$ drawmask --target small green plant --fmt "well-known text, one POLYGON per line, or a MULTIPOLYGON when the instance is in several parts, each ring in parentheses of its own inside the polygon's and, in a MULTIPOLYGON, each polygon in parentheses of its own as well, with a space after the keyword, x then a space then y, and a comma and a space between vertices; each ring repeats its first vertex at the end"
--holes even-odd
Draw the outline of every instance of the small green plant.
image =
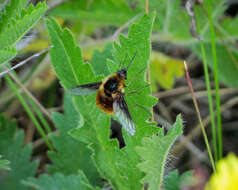
MULTIPOLYGON (((16 46, 21 40, 39 21, 46 14, 44 22, 40 27, 44 37, 40 40, 45 42, 49 48, 42 51, 46 52, 51 46, 50 55, 50 61, 55 74, 63 89, 63 113, 55 112, 50 114, 47 109, 32 98, 31 93, 27 92, 23 83, 29 79, 19 78, 15 70, 4 76, 7 84, 12 90, 11 95, 17 97, 37 130, 34 137, 33 149, 31 144, 24 144, 24 131, 19 130, 15 121, 8 121, 5 116, 0 115, 0 187, 4 190, 13 189, 28 190, 32 189, 41 190, 68 189, 103 190, 112 188, 114 190, 156 190, 160 189, 171 190, 176 190, 191 182, 192 171, 187 171, 180 175, 177 170, 167 172, 167 161, 170 156, 170 151, 177 138, 183 134, 183 123, 180 113, 171 128, 165 131, 163 127, 158 127, 151 110, 159 102, 152 94, 152 89, 156 92, 161 87, 172 88, 175 76, 184 76, 182 61, 176 60, 159 52, 152 52, 151 41, 165 42, 172 45, 177 44, 191 50, 191 55, 197 55, 196 59, 203 58, 213 130, 213 149, 216 161, 222 157, 222 136, 218 86, 218 78, 229 87, 238 87, 237 78, 238 74, 237 65, 238 51, 231 42, 237 38, 237 19, 229 18, 223 14, 226 8, 224 4, 227 0, 205 0, 204 5, 212 6, 213 10, 208 7, 196 4, 193 8, 197 26, 197 33, 202 37, 203 41, 199 41, 192 36, 189 31, 191 18, 181 0, 149 0, 149 14, 144 14, 145 0, 130 1, 124 0, 99 0, 95 1, 79 0, 63 1, 55 8, 45 2, 39 2, 34 6, 27 0, 10 0, 0 13, 0 61, 1 71, 8 68, 10 60, 26 50, 19 50, 16 46), (126 56, 126 66, 135 54, 135 58, 128 71, 125 92, 125 98, 136 128, 135 136, 131 136, 122 127, 122 135, 126 146, 120 147, 117 139, 111 137, 111 123, 112 119, 117 121, 117 117, 103 113, 96 105, 95 98, 96 94, 84 96, 69 95, 68 91, 74 86, 101 81, 109 75, 117 72, 126 56), (213 110, 211 90, 207 65, 215 72, 217 104, 218 132, 215 127, 215 114, 213 110), (47 161, 39 165, 37 144, 39 139, 44 148, 43 154, 47 161), (93 53, 86 56, 88 50, 86 46, 92 42, 93 53), (60 17, 68 21, 62 24, 62 20, 49 17, 60 17), (102 32, 101 37, 97 36, 98 27, 102 32), (70 29, 64 29, 65 24, 69 24, 70 29), (150 62, 160 63, 150 67, 150 62), (90 58, 90 64, 83 60, 90 58), (150 75, 152 85, 148 80, 150 75), (119 35, 121 32, 128 35, 119 35)), ((7 93, 3 92, 3 97, 8 97, 7 93)), ((173 115, 174 120, 179 111, 173 115)), ((25 129, 29 127, 20 125, 25 129)), ((48 77, 44 77, 44 83, 48 77)), ((212 153, 208 150, 211 158, 212 153)), ((8 104, 10 100, 3 103, 8 104)))
MULTIPOLYGON (((156 103, 156 99, 150 96, 151 91, 149 87, 143 89, 137 94, 129 95, 125 97, 128 103, 131 114, 136 125, 136 133, 133 137, 129 135, 123 130, 123 134, 126 145, 123 149, 119 149, 118 141, 110 139, 110 117, 97 108, 95 102, 95 95, 85 96, 73 96, 74 104, 82 118, 81 126, 76 129, 71 130, 70 134, 75 138, 89 146, 92 151, 92 158, 101 176, 109 181, 110 184, 116 189, 141 189, 144 183, 149 183, 149 189, 159 188, 162 181, 163 172, 166 159, 169 150, 174 141, 182 132, 182 121, 180 115, 175 125, 165 137, 162 129, 155 127, 154 122, 147 122, 151 116, 146 110, 137 107, 133 108, 132 105, 139 105, 149 110, 150 107, 156 103), (150 180, 151 174, 151 168, 157 165, 156 174, 153 173, 154 177, 150 180), (148 149, 149 143, 155 144, 148 149), (143 178, 144 172, 148 177, 143 178), (151 137, 145 137, 148 136, 154 135, 151 137)), ((130 27, 128 38, 121 36, 119 37, 120 44, 114 42, 114 47, 113 54, 114 60, 107 60, 107 63, 97 60, 97 63, 88 64, 83 62, 80 49, 75 43, 71 33, 66 29, 62 30, 54 20, 47 20, 46 24, 48 28, 52 43, 54 47, 50 52, 52 62, 56 73, 62 84, 66 90, 77 85, 82 84, 101 81, 104 76, 109 69, 109 73, 114 73, 118 70, 120 62, 124 59, 125 56, 132 57, 137 52, 135 59, 128 72, 128 81, 147 65, 150 53, 150 37, 153 21, 153 16, 143 15, 139 21, 130 27), (102 64, 101 68, 108 68, 99 73, 93 70, 92 66, 99 66, 100 62, 102 64), (94 76, 96 72, 101 75, 94 76)), ((145 76, 145 70, 126 90, 130 91, 146 85, 145 76)))

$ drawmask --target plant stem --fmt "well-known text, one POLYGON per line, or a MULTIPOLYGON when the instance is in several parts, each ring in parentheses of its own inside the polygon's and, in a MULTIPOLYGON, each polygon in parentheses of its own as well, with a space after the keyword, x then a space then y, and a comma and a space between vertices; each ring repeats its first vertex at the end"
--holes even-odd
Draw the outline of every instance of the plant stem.
POLYGON ((149 0, 145 0, 145 11, 148 15, 149 11, 149 0))
POLYGON ((215 33, 213 25, 212 11, 211 7, 210 0, 205 1, 207 2, 208 13, 210 28, 211 38, 212 54, 213 58, 214 76, 215 84, 215 88, 216 94, 215 92, 216 102, 217 116, 218 140, 218 159, 221 159, 223 154, 222 136, 222 132, 221 117, 220 103, 219 88, 219 83, 218 72, 216 54, 215 33))
POLYGON ((212 155, 210 147, 206 133, 201 117, 200 111, 198 105, 198 104, 196 100, 194 92, 191 81, 188 71, 187 66, 185 61, 184 63, 185 69, 187 81, 190 89, 190 93, 191 91, 193 101, 197 114, 201 128, 204 138, 204 139, 207 149, 209 156, 212 166, 214 172, 216 171, 215 167, 215 163, 212 155))
POLYGON ((29 116, 36 127, 38 131, 44 140, 46 144, 49 148, 51 150, 53 150, 53 147, 50 143, 47 136, 37 120, 32 111, 31 111, 29 107, 22 96, 19 92, 16 86, 12 80, 11 80, 9 76, 6 75, 5 78, 7 82, 14 92, 18 98, 25 110, 28 115, 29 116))
MULTIPOLYGON (((217 139, 217 131, 215 121, 215 117, 213 105, 213 100, 211 90, 211 86, 209 77, 208 66, 206 56, 206 54, 203 41, 201 39, 200 41, 200 45, 202 56, 203 62, 203 66, 205 75, 206 87, 208 96, 209 108, 210 115, 211 121, 211 128, 213 143, 214 154, 215 160, 216 161, 218 160, 218 156, 217 139)), ((196 19, 197 31, 199 35, 200 32, 200 28, 199 19, 196 19)))

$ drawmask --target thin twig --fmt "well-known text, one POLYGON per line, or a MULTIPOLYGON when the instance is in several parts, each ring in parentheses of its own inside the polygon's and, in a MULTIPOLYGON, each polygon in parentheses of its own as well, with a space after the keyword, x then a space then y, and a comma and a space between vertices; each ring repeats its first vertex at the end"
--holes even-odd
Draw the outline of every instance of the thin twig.
POLYGON ((61 4, 70 0, 53 0, 55 1, 50 1, 50 4, 49 2, 47 11, 48 12, 61 4))
POLYGON ((192 95, 193 101, 197 114, 201 128, 204 138, 207 150, 208 150, 208 153, 212 166, 214 172, 216 171, 215 167, 215 163, 212 155, 210 147, 206 133, 205 128, 202 121, 200 112, 197 101, 195 97, 194 91, 192 86, 190 78, 187 67, 186 63, 184 60, 185 71, 189 87, 192 95))
POLYGON ((26 59, 22 61, 16 65, 0 73, 0 78, 1 78, 6 74, 13 70, 17 69, 17 68, 22 66, 28 62, 29 61, 35 58, 40 56, 46 52, 54 46, 49 46, 48 48, 44 49, 39 52, 35 54, 34 54, 26 59))
POLYGON ((148 15, 149 11, 149 0, 146 0, 145 3, 145 11, 148 15))
MULTIPOLYGON (((132 18, 127 22, 118 28, 114 33, 112 37, 110 37, 112 41, 113 39, 115 41, 119 34, 125 29, 138 18, 143 14, 141 13, 139 14, 138 14, 132 18)), ((110 39, 109 40, 110 42, 110 39)))
MULTIPOLYGON (((147 81, 150 85, 151 84, 150 79, 151 75, 150 77, 150 64, 149 62, 147 69, 147 73, 146 78, 147 76, 147 81)), ((146 0, 145 3, 145 10, 146 14, 149 14, 149 0, 146 0)), ((153 106, 151 109, 151 121, 154 121, 154 115, 153 106)))
MULTIPOLYGON (((169 97, 174 96, 176 96, 189 92, 189 88, 187 87, 183 87, 185 86, 181 87, 180 87, 169 90, 166 91, 153 93, 153 96, 155 96, 160 99, 169 97)), ((197 90, 204 88, 204 85, 200 85, 196 87, 193 88, 197 90)))
MULTIPOLYGON (((238 89, 234 88, 222 88, 221 90, 220 88, 219 95, 222 96, 231 94, 235 94, 238 93, 238 89)), ((195 92, 195 96, 196 98, 200 98, 208 96, 208 95, 206 90, 201 90, 203 91, 197 91, 195 92)), ((182 98, 180 98, 180 100, 184 100, 192 98, 191 97, 191 95, 187 93, 188 94, 184 94, 182 98)), ((215 89, 212 89, 211 92, 213 94, 215 94, 215 89)))
POLYGON ((20 89, 24 89, 23 90, 33 101, 40 109, 44 115, 45 114, 52 122, 53 120, 50 114, 41 104, 32 94, 17 78, 10 72, 9 74, 10 76, 16 83, 17 84, 22 88, 20 89))
MULTIPOLYGON (((187 143, 193 139, 195 137, 199 135, 201 131, 200 126, 200 124, 199 124, 195 126, 192 131, 189 132, 189 133, 182 142, 175 146, 174 151, 174 153, 181 151, 186 144, 187 143)), ((231 99, 221 106, 221 112, 222 112, 237 104, 238 104, 238 97, 236 97, 231 99)), ((210 116, 206 116, 208 117, 204 118, 202 122, 203 122, 205 128, 208 124, 209 124, 211 120, 210 116)))
MULTIPOLYGON (((27 89, 28 87, 28 85, 29 87, 33 79, 39 75, 39 73, 41 73, 45 66, 46 65, 49 63, 49 55, 47 54, 42 61, 37 70, 33 72, 32 77, 31 77, 26 81, 23 83, 22 83, 27 89)), ((13 92, 11 95, 9 91, 11 90, 9 86, 6 86, 6 88, 4 88, 1 94, 0 102, 0 106, 4 104, 13 98, 15 95, 13 92)), ((19 89, 19 90, 20 95, 23 91, 23 89, 19 89)))

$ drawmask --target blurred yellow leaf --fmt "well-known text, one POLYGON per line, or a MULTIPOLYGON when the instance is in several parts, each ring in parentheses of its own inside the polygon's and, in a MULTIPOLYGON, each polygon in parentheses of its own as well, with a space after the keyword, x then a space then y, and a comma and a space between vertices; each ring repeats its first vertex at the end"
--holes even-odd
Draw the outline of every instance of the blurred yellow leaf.
POLYGON ((24 46, 23 52, 38 52, 42 50, 43 49, 47 48, 49 46, 49 42, 45 39, 37 39, 37 38, 33 40, 32 41, 30 44, 25 47, 24 46))
POLYGON ((183 61, 177 59, 171 58, 161 53, 156 52, 152 52, 151 58, 150 59, 151 63, 150 67, 151 77, 151 81, 152 91, 154 92, 158 90, 156 84, 158 83, 164 88, 169 89, 173 87, 175 77, 180 77, 184 76, 184 66, 183 61))

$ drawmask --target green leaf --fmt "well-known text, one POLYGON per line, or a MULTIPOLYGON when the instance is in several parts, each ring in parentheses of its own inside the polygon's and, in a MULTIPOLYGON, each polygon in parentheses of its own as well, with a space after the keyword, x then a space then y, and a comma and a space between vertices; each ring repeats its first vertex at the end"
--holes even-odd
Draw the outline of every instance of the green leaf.
POLYGON ((48 155, 53 164, 47 166, 48 170, 51 174, 53 173, 60 172, 65 175, 77 174, 79 170, 83 171, 91 183, 91 184, 95 184, 100 182, 100 176, 97 171, 95 166, 90 156, 92 154, 90 150, 86 147, 86 144, 78 141, 68 134, 68 131, 75 128, 80 127, 83 123, 82 119, 78 113, 75 109, 71 99, 66 93, 64 100, 64 115, 59 113, 53 113, 53 118, 55 126, 59 130, 59 135, 52 135, 50 138, 55 148, 55 151, 48 151, 48 155))
MULTIPOLYGON (((226 48, 222 45, 217 43, 216 46, 217 63, 219 79, 225 84, 230 87, 238 87, 238 52, 231 49, 230 50, 229 49, 230 53, 227 52, 226 48), (234 59, 231 57, 230 52, 232 55, 234 58, 234 59)), ((213 67, 212 52, 212 50, 210 44, 206 43, 204 45, 206 54, 207 56, 207 61, 210 67, 213 67)), ((192 47, 193 52, 199 56, 202 60, 202 55, 201 51, 200 46, 199 44, 194 44, 192 47)))
POLYGON ((15 129, 17 129, 16 122, 14 121, 10 121, 12 122, 7 121, 4 116, 0 116, 0 154, 4 156, 4 158, 10 161, 10 166, 11 170, 9 171, 0 172, 1 177, 0 180, 0 187, 3 189, 11 189, 26 190, 26 188, 21 184, 21 180, 34 176, 38 165, 37 161, 30 162, 31 158, 32 149, 31 145, 29 145, 23 146, 24 140, 24 135, 23 131, 19 131, 15 129))
POLYGON ((79 2, 75 1, 66 2, 54 9, 49 12, 49 15, 52 16, 70 19, 76 19, 81 22, 85 24, 91 23, 98 24, 106 24, 119 25, 123 24, 129 20, 134 16, 139 13, 139 10, 135 10, 130 8, 127 1, 123 0, 116 0, 118 1, 111 0, 103 1, 105 0, 100 0, 88 2, 87 0, 84 0, 79 2))
POLYGON ((7 160, 1 159, 2 156, 0 154, 0 171, 2 169, 6 170, 10 170, 9 164, 11 163, 7 160))
POLYGON ((220 27, 220 31, 223 37, 224 39, 224 37, 229 39, 230 40, 236 40, 238 37, 238 30, 237 32, 238 24, 238 18, 237 16, 234 18, 226 17, 221 23, 220 27))
POLYGON ((170 172, 169 171, 168 175, 166 175, 163 181, 164 189, 167 190, 177 190, 182 189, 184 185, 188 185, 190 183, 191 185, 192 175, 193 171, 187 171, 183 173, 183 174, 179 176, 178 171, 179 170, 174 170, 170 172))
POLYGON ((46 23, 51 37, 51 41, 54 46, 55 47, 51 49, 50 53, 53 66, 56 73, 61 82, 64 87, 69 88, 73 87, 80 83, 86 83, 100 81, 103 77, 95 77, 90 65, 88 64, 83 64, 81 50, 76 44, 72 36, 71 32, 67 29, 63 31, 61 30, 56 22, 48 19, 46 23))
POLYGON ((16 56, 17 52, 18 51, 14 48, 10 47, 8 48, 0 49, 0 65, 5 63, 7 62, 16 56))
POLYGON ((26 181, 24 181, 24 184, 27 186, 31 187, 31 189, 38 190, 83 190, 91 190, 95 189, 91 187, 88 182, 86 178, 82 175, 75 175, 65 176, 59 173, 56 174, 52 176, 51 176, 44 174, 42 175, 38 178, 30 178, 26 181))
POLYGON ((108 42, 110 43, 106 44, 102 52, 98 51, 100 50, 95 50, 92 57, 91 61, 91 65, 92 65, 96 75, 98 75, 102 74, 106 76, 110 74, 107 65, 105 64, 107 61, 107 59, 109 59, 113 60, 112 52, 113 48, 112 43, 108 42))
MULTIPOLYGON (((195 40, 191 35, 189 31, 190 25, 190 18, 185 8, 182 9, 181 6, 182 0, 170 0, 166 1, 162 0, 150 0, 150 11, 156 10, 158 13, 156 17, 155 25, 155 29, 159 31, 159 40, 169 41, 182 44, 183 45, 187 43, 193 43, 195 40)), ((201 22, 201 29, 202 33, 201 35, 205 41, 210 41, 209 22, 207 16, 199 5, 194 7, 198 10, 196 12, 196 16, 201 22)), ((211 0, 211 4, 213 8, 213 19, 218 28, 220 28, 220 24, 219 20, 222 16, 227 7, 225 4, 226 0, 211 0)), ((144 0, 139 0, 142 2, 144 0)))
POLYGON ((35 7, 31 4, 27 10, 27 11, 24 10, 22 11, 20 16, 19 16, 15 19, 11 19, 11 21, 8 25, 8 26, 4 28, 0 35, 0 49, 15 45, 27 31, 31 29, 43 15, 47 9, 47 6, 45 2, 41 3, 42 2, 38 3, 36 7, 35 7))
POLYGON ((166 136, 164 136, 164 130, 161 129, 158 135, 154 135, 151 137, 147 137, 143 138, 142 145, 143 146, 136 147, 136 151, 140 156, 143 160, 142 162, 137 165, 140 170, 146 173, 145 177, 142 180, 143 183, 149 183, 149 190, 160 189, 164 172, 164 165, 165 167, 167 157, 170 149, 177 137, 182 134, 182 120, 180 115, 178 115, 175 123, 171 129, 168 132, 166 136))
POLYGON ((11 19, 15 19, 21 12, 26 6, 28 2, 28 0, 10 0, 10 3, 7 4, 1 12, 0 17, 0 34, 4 29, 11 21, 11 19))
MULTIPOLYGON (((152 28, 153 16, 144 15, 136 24, 132 24, 130 28, 128 38, 120 36, 120 44, 114 43, 114 57, 115 63, 111 60, 107 60, 107 65, 109 69, 110 73, 115 73, 119 66, 121 61, 124 60, 126 54, 131 59, 134 54, 137 53, 135 59, 128 72, 128 82, 140 71, 144 69, 136 79, 126 90, 126 92, 140 87, 139 93, 129 96, 125 96, 131 114, 136 126, 136 133, 133 137, 129 135, 123 130, 124 138, 127 146, 120 151, 117 140, 110 140, 110 116, 102 112, 95 104, 95 95, 83 96, 74 96, 74 101, 76 108, 84 119, 84 125, 80 128, 72 130, 71 134, 76 138, 85 143, 89 144, 93 152, 93 158, 100 173, 104 178, 108 179, 115 189, 125 190, 132 189, 141 189, 143 185, 139 183, 144 174, 135 166, 141 161, 133 147, 140 144, 143 137, 153 134, 159 130, 153 123, 148 122, 150 115, 146 109, 149 109, 158 101, 150 95, 151 91, 150 88, 142 88, 146 85, 145 78, 146 68, 150 54, 150 36, 152 28), (142 105, 145 109, 138 107, 132 105, 142 105)), ((56 22, 48 19, 46 23, 48 28, 52 43, 54 46, 50 52, 52 63, 55 71, 63 86, 68 89, 78 84, 84 84, 101 80, 103 76, 95 76, 93 71, 91 65, 83 62, 80 48, 76 44, 71 33, 67 30, 61 30, 56 22)), ((129 59, 125 61, 128 65, 129 59)))
MULTIPOLYGON (((213 10, 212 13, 213 22, 216 27, 217 33, 219 33, 216 38, 217 42, 217 62, 220 81, 231 87, 237 87, 238 65, 238 61, 237 56, 238 52, 237 50, 233 50, 231 44, 230 46, 230 41, 236 39, 238 35, 237 24, 237 18, 233 19, 223 15, 227 7, 226 0, 210 0, 211 6, 213 10), (234 58, 229 53, 233 54, 234 58), (222 40, 219 38, 222 37, 222 40)), ((181 0, 170 0, 166 1, 160 0, 150 0, 150 11, 156 9, 158 13, 156 19, 155 24, 155 28, 159 31, 158 40, 171 41, 169 42, 180 44, 189 48, 194 47, 198 47, 198 40, 194 39, 191 35, 189 31, 190 25, 190 18, 187 13, 185 9, 181 9, 181 0)), ((212 56, 211 49, 209 46, 210 41, 209 20, 207 16, 206 11, 201 6, 197 5, 194 8, 196 15, 196 19, 199 20, 200 29, 201 33, 200 34, 203 39, 206 46, 206 52, 208 60, 208 63, 212 63, 212 56)), ((196 48, 194 52, 201 57, 200 49, 196 48)), ((212 68, 212 64, 208 65, 212 68)))

